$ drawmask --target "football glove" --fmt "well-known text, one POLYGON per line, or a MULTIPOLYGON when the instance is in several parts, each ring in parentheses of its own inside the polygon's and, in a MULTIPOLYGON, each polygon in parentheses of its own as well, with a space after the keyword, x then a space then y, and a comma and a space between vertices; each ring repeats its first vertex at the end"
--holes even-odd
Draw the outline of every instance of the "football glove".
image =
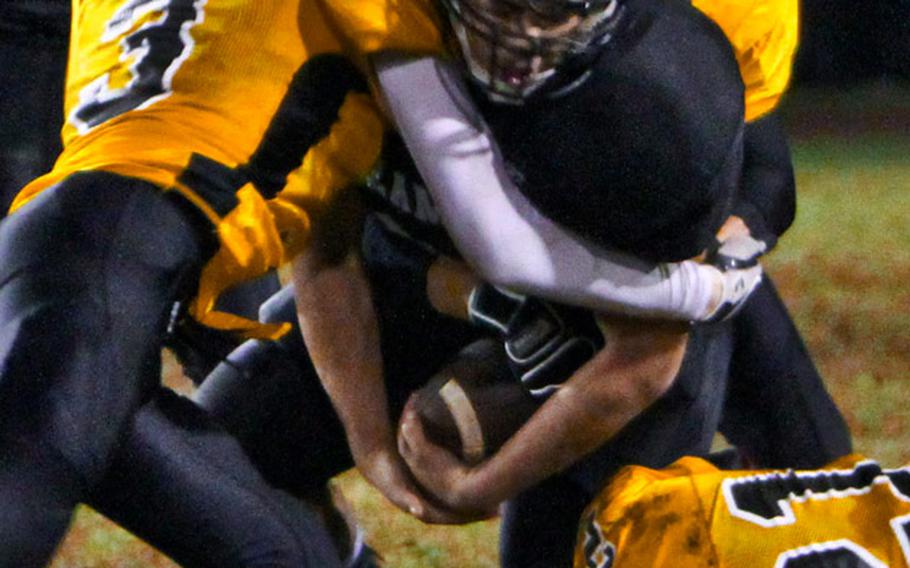
POLYGON ((592 312, 585 309, 567 306, 504 291, 487 284, 481 284, 472 292, 468 310, 472 322, 497 333, 502 338, 511 371, 535 398, 546 398, 552 393, 579 368, 604 346, 605 341, 592 312))
POLYGON ((704 321, 709 323, 727 320, 736 315, 762 280, 762 270, 759 259, 767 249, 766 243, 749 235, 737 235, 718 243, 708 251, 705 262, 721 271, 723 287, 721 300, 710 315, 704 321))
POLYGON ((468 313, 470 322, 477 326, 502 335, 508 331, 509 321, 520 305, 527 300, 526 296, 505 290, 486 283, 481 283, 471 291, 468 302, 468 313))

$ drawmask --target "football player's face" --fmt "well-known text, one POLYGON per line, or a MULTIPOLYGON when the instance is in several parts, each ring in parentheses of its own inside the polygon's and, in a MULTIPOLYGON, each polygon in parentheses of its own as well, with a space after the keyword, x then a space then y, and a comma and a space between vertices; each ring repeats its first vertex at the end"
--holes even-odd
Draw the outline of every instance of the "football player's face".
POLYGON ((461 22, 452 21, 471 74, 491 87, 493 91, 520 98, 548 79, 566 56, 584 46, 583 39, 589 28, 589 20, 576 13, 535 8, 534 2, 510 0, 461 0, 461 22))

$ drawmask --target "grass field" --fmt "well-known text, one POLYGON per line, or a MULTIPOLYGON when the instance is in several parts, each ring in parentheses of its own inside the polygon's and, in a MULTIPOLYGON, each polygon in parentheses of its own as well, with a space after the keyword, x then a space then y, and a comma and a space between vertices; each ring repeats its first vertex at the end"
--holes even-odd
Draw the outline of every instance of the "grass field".
MULTIPOLYGON (((910 105, 910 90, 868 88, 837 98, 826 92, 800 92, 791 97, 784 108, 792 134, 799 193, 798 220, 765 263, 785 298, 834 397, 844 410, 855 437, 856 449, 892 466, 910 461, 910 211, 910 105)), ((360 515, 372 541, 392 568, 481 567, 496 566, 496 522, 488 522, 461 528, 426 527, 392 510, 354 474, 348 474, 339 481, 360 515)), ((52 566, 77 568, 174 566, 141 543, 84 508, 52 566)))

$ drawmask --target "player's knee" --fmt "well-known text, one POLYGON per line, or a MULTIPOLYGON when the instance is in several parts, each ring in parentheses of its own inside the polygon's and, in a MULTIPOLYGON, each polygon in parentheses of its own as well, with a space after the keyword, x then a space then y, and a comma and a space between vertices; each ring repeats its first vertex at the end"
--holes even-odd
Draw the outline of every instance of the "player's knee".
POLYGON ((289 285, 283 288, 274 294, 267 300, 262 305, 259 310, 259 320, 266 323, 287 322, 292 322, 296 321, 296 310, 294 300, 293 287, 289 285))
POLYGON ((260 307, 259 314, 260 321, 266 323, 279 323, 284 322, 291 323, 293 328, 277 341, 277 345, 303 366, 308 359, 308 355, 298 326, 295 299, 292 286, 288 285, 274 294, 260 307))
MULTIPOLYGON (((29 449, 21 457, 24 464, 32 460, 36 471, 43 468, 55 479, 47 483, 61 487, 89 487, 98 480, 115 442, 123 413, 134 398, 133 384, 115 384, 107 373, 98 373, 99 369, 111 370, 110 351, 104 348, 104 308, 88 299, 71 297, 52 300, 38 297, 1 311, 0 324, 4 331, 4 345, 0 350, 0 436, 29 449), (104 420, 98 420, 98 408, 109 411, 104 420)), ((3 292, 22 293, 23 289, 4 288, 3 292)))
POLYGON ((270 355, 277 350, 268 342, 255 340, 248 340, 239 346, 210 372, 193 395, 193 400, 215 416, 220 415, 222 407, 230 407, 233 400, 242 399, 242 392, 248 388, 251 381, 255 381, 266 373, 271 363, 270 355))
POLYGON ((294 357, 274 341, 248 340, 236 349, 207 376, 193 396, 193 400, 211 414, 230 422, 229 417, 243 415, 245 421, 258 417, 264 419, 268 408, 260 406, 265 403, 275 404, 282 399, 282 392, 289 392, 299 379, 300 371, 294 357))

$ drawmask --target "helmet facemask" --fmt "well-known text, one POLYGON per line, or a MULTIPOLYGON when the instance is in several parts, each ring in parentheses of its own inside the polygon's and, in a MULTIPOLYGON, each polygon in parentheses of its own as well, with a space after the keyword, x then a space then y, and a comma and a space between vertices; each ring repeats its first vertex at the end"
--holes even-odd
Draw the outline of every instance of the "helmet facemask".
POLYGON ((620 0, 441 0, 449 19, 452 34, 470 76, 494 101, 520 104, 538 94, 551 91, 555 84, 566 89, 582 81, 587 69, 579 63, 590 63, 611 38, 621 11, 620 0), (575 72, 568 77, 559 75, 570 68, 575 72))

